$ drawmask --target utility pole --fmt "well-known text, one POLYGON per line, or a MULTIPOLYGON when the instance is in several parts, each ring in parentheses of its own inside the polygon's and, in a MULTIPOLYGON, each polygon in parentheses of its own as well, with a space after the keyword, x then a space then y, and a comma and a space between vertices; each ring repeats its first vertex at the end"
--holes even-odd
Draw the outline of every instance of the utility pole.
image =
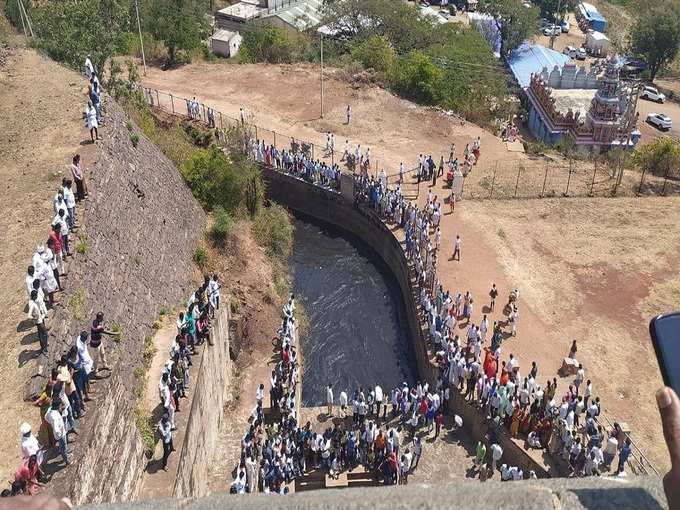
MULTIPOLYGON (((553 24, 553 26, 551 30, 550 45, 550 49, 553 49, 556 36, 554 32, 555 32, 555 24, 553 24)), ((557 12, 557 16, 559 17, 561 13, 561 0, 558 0, 557 12)), ((561 29, 561 24, 559 27, 560 31, 561 29)))
POLYGON ((146 71, 146 67, 145 54, 144 50, 142 33, 138 7, 138 0, 135 0, 135 4, 137 20, 138 30, 143 62, 143 74, 145 77, 147 73, 146 71))
POLYGON ((323 118, 324 114, 323 104, 324 96, 323 68, 323 34, 320 34, 321 39, 320 54, 321 63, 320 68, 320 98, 321 102, 320 111, 320 117, 323 118))

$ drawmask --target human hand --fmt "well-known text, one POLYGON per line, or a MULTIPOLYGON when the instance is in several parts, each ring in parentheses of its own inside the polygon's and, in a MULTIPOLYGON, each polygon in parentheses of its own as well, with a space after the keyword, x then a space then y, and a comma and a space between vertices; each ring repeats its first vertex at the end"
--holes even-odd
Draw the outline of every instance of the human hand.
POLYGON ((60 500, 54 497, 41 494, 33 496, 18 496, 0 499, 0 510, 71 510, 73 506, 68 498, 63 498, 60 500))
POLYGON ((668 387, 660 388, 656 393, 656 397, 657 403, 661 417, 664 437, 668 448, 671 461, 671 470, 663 477, 663 482, 668 504, 670 509, 680 508, 680 400, 674 390, 668 387))

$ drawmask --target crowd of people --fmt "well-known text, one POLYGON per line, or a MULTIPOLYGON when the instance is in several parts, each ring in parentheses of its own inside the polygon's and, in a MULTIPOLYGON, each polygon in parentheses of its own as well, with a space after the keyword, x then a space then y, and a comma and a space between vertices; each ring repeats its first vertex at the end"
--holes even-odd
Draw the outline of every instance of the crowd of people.
MULTIPOLYGON (((77 432, 77 422, 86 412, 87 403, 91 400, 91 384, 98 373, 108 370, 104 336, 116 334, 105 327, 104 313, 98 312, 87 329, 82 330, 56 360, 51 368, 47 367, 47 381, 34 403, 39 409, 41 425, 36 434, 28 420, 20 425, 20 445, 21 461, 10 488, 3 491, 4 496, 20 494, 35 494, 47 477, 44 471, 45 453, 51 448, 55 448, 65 465, 69 464, 69 442, 77 432)), ((27 321, 35 326, 40 349, 38 354, 47 357, 49 346, 48 322, 58 293, 64 290, 67 262, 73 255, 77 241, 73 236, 78 230, 79 207, 88 195, 83 163, 79 154, 75 154, 72 159, 68 178, 64 177, 52 200, 53 214, 45 243, 37 246, 27 269, 25 280, 27 296, 27 321)), ((88 86, 88 101, 83 114, 94 141, 99 138, 97 129, 102 119, 99 80, 88 54, 84 68, 88 86)))
POLYGON ((169 349, 168 357, 163 366, 159 381, 159 397, 162 415, 157 425, 158 435, 163 445, 162 469, 167 470, 168 459, 174 448, 172 440, 176 425, 175 413, 180 412, 181 399, 185 398, 190 384, 190 369, 193 365, 191 359, 193 355, 197 354, 196 348, 206 343, 212 345, 211 336, 212 326, 211 322, 215 316, 215 311, 219 309, 220 295, 220 286, 218 274, 211 277, 205 276, 203 284, 189 296, 185 310, 179 313, 176 323, 177 333, 169 349))

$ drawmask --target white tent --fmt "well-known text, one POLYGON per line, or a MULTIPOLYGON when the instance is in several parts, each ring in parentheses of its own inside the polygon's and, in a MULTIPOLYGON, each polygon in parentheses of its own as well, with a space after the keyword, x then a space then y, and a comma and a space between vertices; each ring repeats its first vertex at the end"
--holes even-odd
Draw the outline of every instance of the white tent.
POLYGON ((608 55, 611 46, 611 42, 605 34, 596 31, 592 31, 587 34, 586 39, 586 47, 588 51, 592 54, 596 56, 604 56, 608 55))

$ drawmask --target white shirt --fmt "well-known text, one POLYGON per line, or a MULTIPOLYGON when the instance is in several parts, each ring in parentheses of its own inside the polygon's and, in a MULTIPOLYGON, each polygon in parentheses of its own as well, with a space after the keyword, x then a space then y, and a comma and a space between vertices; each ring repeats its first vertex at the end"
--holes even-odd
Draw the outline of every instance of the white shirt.
POLYGON ((82 341, 79 334, 76 338, 76 345, 78 353, 82 363, 83 368, 86 374, 90 374, 93 368, 93 361, 90 355, 88 350, 87 343, 82 341))
POLYGON ((37 302, 33 300, 30 300, 28 306, 28 318, 33 319, 38 323, 43 323, 45 319, 45 315, 41 309, 41 308, 37 302))
POLYGON ((22 458, 26 459, 33 455, 35 455, 39 452, 40 448, 39 444, 33 433, 28 436, 22 436, 21 442, 21 446, 22 458))
POLYGON ((76 203, 75 200, 75 196, 72 190, 69 188, 65 186, 64 188, 63 186, 63 192, 64 200, 66 204, 67 208, 74 208, 76 203))
POLYGON ((57 441, 61 439, 66 433, 63 417, 60 411, 55 409, 51 409, 47 411, 45 416, 45 420, 49 423, 52 429, 54 438, 57 441))
POLYGON ((346 392, 344 391, 342 391, 339 396, 340 405, 343 406, 347 406, 348 401, 348 397, 346 392))
POLYGON ((383 400, 383 392, 382 388, 378 385, 376 385, 375 390, 375 401, 379 403, 381 403, 383 400))
POLYGON ((53 226, 57 224, 58 222, 60 225, 60 235, 65 236, 69 234, 69 230, 68 225, 66 220, 67 218, 66 214, 64 214, 63 218, 56 214, 51 224, 53 226))
POLYGON ((491 445, 492 458, 497 461, 502 457, 503 451, 501 447, 499 445, 495 443, 491 445))
POLYGON ((326 392, 327 403, 330 405, 334 404, 333 403, 333 393, 332 388, 328 388, 328 386, 326 392))

